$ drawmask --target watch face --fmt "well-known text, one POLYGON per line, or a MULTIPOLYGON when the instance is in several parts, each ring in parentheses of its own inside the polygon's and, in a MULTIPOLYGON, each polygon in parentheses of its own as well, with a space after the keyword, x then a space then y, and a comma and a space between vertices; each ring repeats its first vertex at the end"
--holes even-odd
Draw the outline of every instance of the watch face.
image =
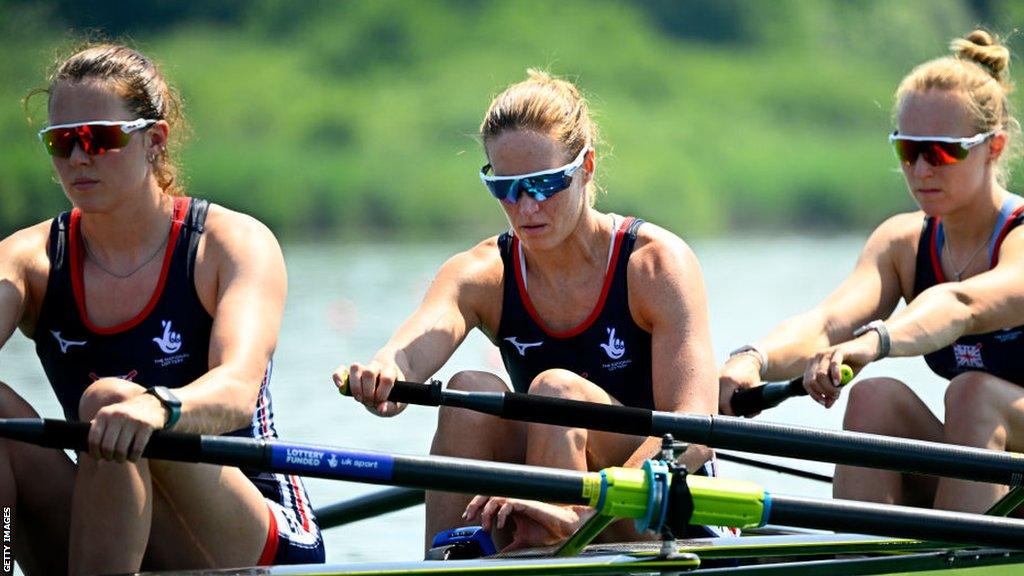
POLYGON ((156 386, 149 389, 149 391, 155 395, 163 404, 170 406, 180 406, 181 404, 179 399, 165 387, 161 386, 156 386))

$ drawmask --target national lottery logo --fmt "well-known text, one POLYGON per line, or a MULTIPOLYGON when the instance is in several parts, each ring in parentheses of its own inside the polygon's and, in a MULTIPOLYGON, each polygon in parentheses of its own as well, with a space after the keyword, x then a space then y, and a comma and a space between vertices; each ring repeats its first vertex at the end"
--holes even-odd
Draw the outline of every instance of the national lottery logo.
POLYGON ((172 331, 172 322, 168 320, 163 320, 161 324, 163 328, 163 334, 159 337, 152 338, 152 341, 156 343, 162 352, 166 354, 172 354, 178 351, 182 345, 182 339, 180 333, 172 331))
POLYGON ((624 355, 626 350, 624 341, 616 338, 616 329, 613 327, 607 327, 606 331, 609 337, 607 343, 599 344, 611 360, 618 360, 624 355))

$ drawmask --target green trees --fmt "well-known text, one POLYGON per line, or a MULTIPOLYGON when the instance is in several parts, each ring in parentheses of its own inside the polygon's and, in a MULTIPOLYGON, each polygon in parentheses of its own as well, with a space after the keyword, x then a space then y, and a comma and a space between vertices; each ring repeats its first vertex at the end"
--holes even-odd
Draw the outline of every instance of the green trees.
POLYGON ((192 193, 257 214, 283 235, 443 236, 492 232, 503 228, 502 217, 475 177, 485 160, 474 133, 491 96, 535 66, 576 79, 589 95, 604 133, 598 179, 607 194, 599 200, 605 209, 638 213, 685 234, 742 231, 753 229, 834 230, 875 225, 888 212, 911 205, 884 137, 890 129, 891 94, 902 75, 915 63, 943 54, 949 39, 984 21, 1003 33, 1024 22, 1018 3, 994 1, 726 1, 714 3, 650 0, 628 4, 606 1, 485 0, 305 2, 152 2, 149 10, 128 14, 102 4, 87 11, 76 2, 8 2, 0 2, 0 30, 8 41, 0 65, 0 128, 7 137, 0 163, 0 233, 44 219, 67 205, 33 133, 45 120, 45 96, 32 103, 34 125, 26 123, 19 98, 39 83, 56 47, 67 44, 67 29, 91 26, 126 35, 162 63, 184 95, 193 132, 183 158, 192 193))

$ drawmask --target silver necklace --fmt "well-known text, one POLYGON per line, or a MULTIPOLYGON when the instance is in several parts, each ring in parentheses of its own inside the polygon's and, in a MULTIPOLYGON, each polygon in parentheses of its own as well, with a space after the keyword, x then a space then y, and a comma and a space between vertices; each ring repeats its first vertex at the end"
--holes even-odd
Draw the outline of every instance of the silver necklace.
POLYGON ((82 236, 83 243, 87 254, 97 268, 109 275, 119 279, 126 279, 131 277, 153 261, 163 250, 169 240, 169 232, 164 239, 154 252, 143 262, 127 273, 117 273, 103 266, 90 248, 89 243, 84 234, 82 236))
MULTIPOLYGON (((955 272, 956 281, 961 281, 963 273, 964 273, 984 247, 988 245, 988 241, 986 238, 978 247, 959 270, 955 272)), ((953 260, 952 252, 951 252, 949 239, 947 237, 944 247, 949 258, 950 264, 952 264, 955 270, 957 267, 953 260)))

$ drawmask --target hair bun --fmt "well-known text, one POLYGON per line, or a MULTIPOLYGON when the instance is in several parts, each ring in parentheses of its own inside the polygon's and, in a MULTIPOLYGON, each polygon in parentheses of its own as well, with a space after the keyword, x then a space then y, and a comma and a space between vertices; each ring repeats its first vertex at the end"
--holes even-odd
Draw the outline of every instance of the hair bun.
POLYGON ((954 39, 950 44, 950 48, 958 58, 972 61, 986 68, 996 80, 1005 85, 1010 57, 1010 52, 999 40, 996 36, 982 29, 976 29, 963 38, 954 39))

